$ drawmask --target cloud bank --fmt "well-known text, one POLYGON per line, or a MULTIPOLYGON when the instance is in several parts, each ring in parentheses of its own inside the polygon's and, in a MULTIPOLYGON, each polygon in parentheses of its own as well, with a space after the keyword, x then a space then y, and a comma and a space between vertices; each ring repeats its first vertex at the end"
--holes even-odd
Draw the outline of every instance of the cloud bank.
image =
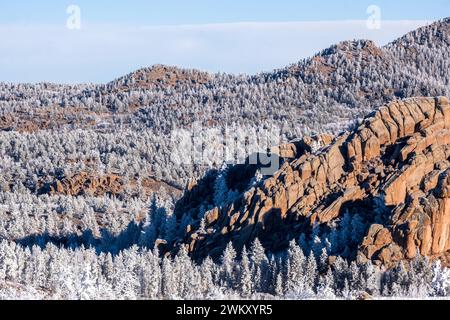
POLYGON ((383 45, 418 27, 426 25, 428 21, 383 21, 380 30, 369 30, 366 25, 366 21, 343 21, 263 23, 239 23, 200 25, 162 26, 134 26, 82 25, 82 30, 69 30, 63 25, 0 25, 0 81, 13 82, 38 82, 45 81, 65 83, 93 82, 104 83, 136 69, 159 63, 189 68, 196 68, 212 72, 243 73, 255 73, 285 66, 307 57, 339 41, 364 38, 373 40, 379 45, 383 45))

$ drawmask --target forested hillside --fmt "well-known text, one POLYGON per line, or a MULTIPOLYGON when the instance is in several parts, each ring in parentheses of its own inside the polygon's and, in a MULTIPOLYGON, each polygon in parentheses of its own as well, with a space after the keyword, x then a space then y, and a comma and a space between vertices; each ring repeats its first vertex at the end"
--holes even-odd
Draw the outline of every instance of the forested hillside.
MULTIPOLYGON (((316 238, 308 233, 308 239, 287 239, 280 247, 262 254, 257 243, 248 257, 242 247, 216 252, 215 261, 200 259, 198 266, 188 258, 181 243, 197 231, 209 233, 205 214, 215 208, 228 206, 245 192, 267 180, 256 167, 226 165, 218 160, 208 163, 181 163, 175 154, 180 141, 173 139, 173 132, 192 129, 193 124, 223 132, 227 128, 279 128, 279 144, 297 143, 307 136, 336 135, 345 130, 358 128, 366 115, 390 102, 412 97, 450 96, 450 19, 446 18, 410 33, 382 48, 367 39, 342 42, 283 69, 255 75, 213 74, 158 65, 137 71, 106 84, 98 85, 22 84, 0 83, 0 240, 0 299, 13 295, 72 298, 110 297, 117 298, 168 298, 187 297, 200 298, 249 296, 262 294, 286 297, 338 296, 342 298, 355 297, 364 292, 374 295, 448 295, 446 271, 428 261, 418 258, 389 270, 383 270, 369 263, 357 265, 353 256, 358 241, 347 238, 353 231, 361 241, 360 221, 354 215, 340 221, 338 236, 352 242, 351 253, 339 255, 336 269, 326 269, 323 261, 336 253, 324 239, 315 246, 316 238), (207 192, 197 194, 194 203, 185 197, 199 181, 207 182, 207 192), (311 275, 298 287, 298 277, 307 273, 311 275), (157 256, 166 252, 174 253, 175 258, 157 256), (245 173, 244 179, 235 178, 245 173)), ((319 152, 328 142, 309 146, 311 153, 319 152)), ((288 162, 294 160, 300 154, 291 154, 288 162)), ((399 161, 395 170, 400 170, 404 163, 399 161)), ((245 243, 249 250, 254 239, 245 243)), ((218 147, 205 144, 205 149, 218 147)))

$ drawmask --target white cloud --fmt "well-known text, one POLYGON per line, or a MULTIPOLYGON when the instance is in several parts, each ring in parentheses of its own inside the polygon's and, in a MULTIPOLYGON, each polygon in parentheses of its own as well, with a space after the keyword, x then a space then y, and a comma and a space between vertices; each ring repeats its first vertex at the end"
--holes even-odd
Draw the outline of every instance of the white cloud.
POLYGON ((374 40, 378 45, 383 45, 412 30, 428 23, 427 21, 383 21, 381 30, 369 30, 366 26, 366 21, 319 21, 314 22, 245 23, 169 26, 128 26, 82 25, 82 30, 69 30, 62 26, 28 26, 24 25, 0 26, 1 41, 0 46, 0 81, 29 82, 43 81, 64 82, 105 82, 141 67, 159 63, 202 69, 213 72, 254 73, 284 66, 309 56, 339 41, 364 38, 374 40))

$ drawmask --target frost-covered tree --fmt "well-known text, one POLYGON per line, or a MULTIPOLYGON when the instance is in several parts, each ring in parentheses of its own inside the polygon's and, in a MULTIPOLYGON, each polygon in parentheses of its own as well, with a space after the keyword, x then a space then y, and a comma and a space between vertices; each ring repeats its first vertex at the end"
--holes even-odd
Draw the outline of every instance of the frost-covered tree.
POLYGON ((319 277, 318 283, 316 291, 318 296, 323 299, 328 299, 326 300, 335 299, 336 297, 333 288, 334 284, 333 283, 333 275, 330 269, 328 272, 323 275, 319 277))
POLYGON ((287 268, 286 291, 289 293, 294 294, 298 294, 306 290, 306 286, 305 272, 306 261, 305 257, 301 248, 294 242, 296 241, 291 241, 288 252, 287 263, 287 268))
POLYGON ((254 282, 255 278, 252 275, 250 268, 250 260, 248 256, 248 252, 244 246, 242 253, 241 254, 241 260, 239 266, 239 286, 243 296, 246 297, 250 297, 253 292, 254 282))
POLYGON ((232 243, 230 242, 227 246, 221 258, 221 264, 222 262, 221 269, 222 279, 225 279, 225 284, 226 282, 227 286, 232 287, 235 285, 235 275, 236 277, 235 269, 236 263, 235 265, 235 260, 237 255, 235 250, 233 247, 232 243))
POLYGON ((432 289, 432 294, 435 296, 446 296, 450 295, 450 269, 442 267, 441 262, 442 261, 438 260, 433 264, 433 277, 431 285, 432 289))
MULTIPOLYGON (((277 127, 283 142, 324 132, 337 133, 346 128, 358 126, 362 116, 391 100, 415 96, 450 96, 450 53, 446 37, 449 23, 447 19, 408 34, 378 50, 368 41, 348 41, 340 43, 284 69, 252 75, 204 74, 194 70, 182 70, 157 66, 140 70, 104 85, 100 84, 69 85, 0 83, 0 240, 0 298, 23 297, 73 299, 109 298, 120 299, 157 299, 237 297, 249 294, 247 288, 240 289, 238 276, 247 263, 229 244, 221 261, 206 260, 197 264, 190 260, 185 251, 174 257, 169 255, 162 257, 194 228, 201 227, 201 235, 216 231, 213 225, 207 225, 204 214, 216 206, 223 206, 235 201, 237 196, 265 180, 257 167, 242 184, 221 161, 208 161, 204 163, 180 163, 175 151, 180 148, 180 140, 169 138, 173 132, 201 124, 207 136, 216 131, 277 127), (200 196, 198 207, 189 212, 177 211, 175 204, 187 182, 193 177, 211 178, 207 195, 200 196), (155 82, 153 75, 162 71, 181 78, 173 83, 155 82)), ((446 268, 433 266, 425 259, 415 259, 387 270, 371 265, 358 265, 355 261, 356 248, 371 222, 386 223, 386 209, 379 205, 372 217, 351 207, 335 223, 315 226, 312 233, 302 233, 286 252, 265 252, 258 241, 251 247, 248 259, 253 297, 276 294, 293 298, 319 298, 333 294, 345 298, 354 298, 363 292, 378 296, 420 297, 448 295, 446 268), (334 258, 326 262, 326 255, 334 258)), ((252 150, 252 136, 232 143, 239 144, 235 157, 262 150, 252 150)), ((206 143, 201 147, 204 153, 221 150, 226 143, 216 141, 212 146, 206 143)), ((322 146, 314 145, 313 152, 322 146)))

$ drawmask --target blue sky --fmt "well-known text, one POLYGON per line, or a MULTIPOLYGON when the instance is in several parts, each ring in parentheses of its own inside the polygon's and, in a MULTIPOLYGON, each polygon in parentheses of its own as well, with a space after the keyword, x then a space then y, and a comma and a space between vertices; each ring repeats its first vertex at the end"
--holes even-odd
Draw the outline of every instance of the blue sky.
POLYGON ((389 20, 433 20, 441 18, 450 11, 450 0, 444 0, 350 0, 322 0, 318 1, 298 0, 163 0, 75 0, 69 1, 63 0, 16 0, 14 1, 2 1, 0 13, 0 22, 5 23, 13 22, 30 23, 60 23, 66 21, 65 10, 69 4, 77 4, 83 9, 84 19, 89 23, 118 23, 156 25, 201 24, 236 22, 265 21, 358 20, 366 18, 366 8, 370 5, 378 5, 383 11, 383 18, 389 20))
POLYGON ((0 81, 25 82, 47 81, 72 83, 77 82, 106 82, 140 67, 161 63, 202 69, 213 72, 254 73, 284 66, 311 55, 317 51, 339 41, 356 38, 369 38, 382 45, 411 30, 427 23, 450 15, 450 0, 406 1, 368 0, 322 0, 318 1, 280 0, 175 0, 155 1, 133 0, 70 0, 16 0, 1 2, 0 8, 0 81), (369 5, 377 5, 381 8, 382 28, 378 30, 368 30, 365 22, 368 17, 366 10, 369 5), (68 30, 65 25, 68 17, 66 10, 71 3, 81 8, 81 30, 68 30))

